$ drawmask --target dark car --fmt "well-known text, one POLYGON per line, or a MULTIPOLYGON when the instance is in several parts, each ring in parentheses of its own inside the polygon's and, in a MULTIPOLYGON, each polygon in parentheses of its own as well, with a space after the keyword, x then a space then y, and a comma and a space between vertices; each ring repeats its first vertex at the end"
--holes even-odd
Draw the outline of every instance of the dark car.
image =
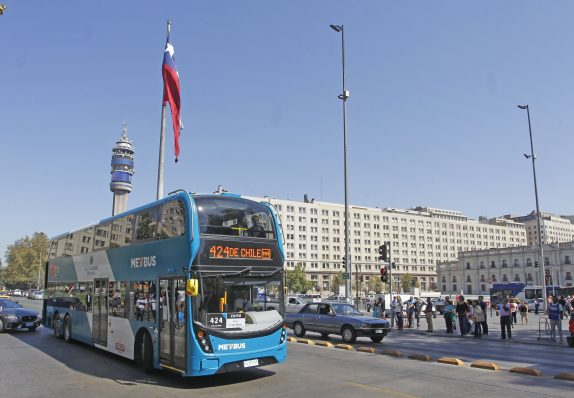
POLYGON ((41 320, 37 312, 32 310, 26 309, 19 304, 11 300, 5 299, 0 299, 0 333, 6 330, 12 330, 26 328, 31 331, 34 331, 40 324, 41 320))
POLYGON ((343 340, 347 343, 353 343, 357 337, 363 336, 368 337, 374 342, 381 342, 389 331, 389 322, 381 319, 368 316, 365 316, 351 305, 344 303, 333 303, 322 302, 318 303, 307 303, 298 313, 288 313, 286 316, 286 322, 287 326, 293 329, 295 335, 300 337, 304 336, 307 330, 321 333, 325 338, 330 334, 342 335, 343 340))

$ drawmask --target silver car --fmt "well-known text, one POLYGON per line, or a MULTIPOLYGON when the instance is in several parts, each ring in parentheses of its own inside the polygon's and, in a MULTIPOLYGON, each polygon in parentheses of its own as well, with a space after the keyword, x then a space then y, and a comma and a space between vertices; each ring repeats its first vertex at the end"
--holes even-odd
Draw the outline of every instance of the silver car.
POLYGON ((299 311, 307 302, 307 301, 295 296, 288 296, 286 299, 285 308, 287 313, 294 313, 299 311))

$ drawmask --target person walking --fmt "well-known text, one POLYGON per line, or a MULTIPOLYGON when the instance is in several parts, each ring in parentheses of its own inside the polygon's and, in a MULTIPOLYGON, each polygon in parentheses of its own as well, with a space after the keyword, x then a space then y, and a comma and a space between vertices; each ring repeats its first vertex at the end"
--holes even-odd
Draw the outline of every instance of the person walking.
POLYGON ((415 313, 414 311, 416 321, 417 323, 417 328, 421 327, 420 326, 420 317, 422 309, 422 304, 423 304, 420 298, 417 297, 415 300, 415 305, 414 303, 415 309, 414 307, 415 313))
POLYGON ((474 333, 474 337, 481 337, 482 335, 482 325, 484 321, 486 318, 486 313, 485 313, 480 305, 478 300, 474 300, 473 303, 474 306, 473 311, 473 320, 475 329, 474 333))
POLYGON ((536 298, 535 301, 535 315, 538 315, 539 311, 539 308, 540 304, 538 298, 536 298))
POLYGON ((401 298, 399 296, 395 296, 392 306, 392 310, 397 321, 397 326, 398 330, 402 330, 403 328, 402 306, 401 298))
POLYGON ((524 323, 528 324, 528 307, 525 301, 522 301, 519 306, 519 311, 521 320, 521 324, 525 324, 524 323))
POLYGON ((453 334, 453 316, 455 311, 454 307, 448 298, 446 298, 445 301, 443 309, 443 314, 445 319, 446 329, 447 329, 446 333, 449 334, 453 334))
POLYGON ((509 341, 512 337, 511 330, 511 310, 508 298, 504 299, 504 303, 498 304, 498 308, 500 316, 501 339, 505 340, 508 336, 509 341))
POLYGON ((426 305, 424 309, 424 311, 427 323, 427 332, 432 334, 433 330, 433 319, 432 321, 433 310, 432 303, 430 298, 427 298, 426 305))
POLYGON ((515 323, 516 325, 517 323, 517 318, 518 306, 515 299, 510 299, 510 306, 512 319, 512 323, 511 324, 513 328, 515 323))
POLYGON ((560 342, 563 342, 563 335, 562 330, 561 319, 560 315, 564 310, 559 302, 557 296, 552 296, 551 302, 548 306, 548 317, 550 321, 550 335, 552 341, 556 341, 556 329, 557 327, 560 337, 560 342))
POLYGON ((458 319, 458 325, 460 332, 460 336, 464 336, 467 332, 467 318, 468 306, 464 299, 464 297, 460 294, 458 302, 456 306, 456 312, 458 319))

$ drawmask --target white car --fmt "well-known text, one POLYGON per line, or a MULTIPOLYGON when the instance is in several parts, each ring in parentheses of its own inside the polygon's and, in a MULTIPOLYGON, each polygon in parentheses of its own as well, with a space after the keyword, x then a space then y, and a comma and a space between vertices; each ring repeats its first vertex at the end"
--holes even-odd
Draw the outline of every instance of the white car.
POLYGON ((22 293, 20 289, 15 289, 14 291, 13 289, 12 295, 15 296, 22 296, 22 293))
POLYGON ((285 308, 287 313, 294 313, 299 311, 299 310, 308 302, 299 297, 293 296, 287 296, 286 301, 285 308))

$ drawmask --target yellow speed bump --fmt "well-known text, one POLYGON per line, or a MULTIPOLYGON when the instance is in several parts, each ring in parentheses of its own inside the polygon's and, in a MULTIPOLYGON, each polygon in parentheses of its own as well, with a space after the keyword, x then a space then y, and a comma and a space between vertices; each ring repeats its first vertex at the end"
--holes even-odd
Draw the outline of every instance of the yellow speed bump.
POLYGON ((384 355, 396 357, 402 357, 403 355, 400 351, 396 350, 385 350, 381 353, 384 355))
POLYGON ((353 350, 353 347, 351 345, 345 344, 337 344, 336 343, 335 348, 349 350, 353 350))
POLYGON ((527 375, 534 376, 542 376, 542 375, 541 371, 535 368, 514 367, 514 368, 509 369, 509 372, 512 373, 527 375))
POLYGON ((458 358, 442 357, 437 360, 438 364, 439 363, 454 365, 459 366, 464 366, 464 362, 458 358))
POLYGON ((314 342, 312 340, 303 338, 298 338, 295 340, 299 343, 310 345, 314 345, 314 342))
POLYGON ((432 361, 432 357, 428 355, 418 354, 412 354, 414 355, 409 355, 408 358, 411 359, 416 360, 429 362, 432 361))
POLYGON ((371 353, 375 353, 376 351, 376 349, 372 347, 361 347, 357 348, 357 351, 371 353))
POLYGON ((500 366, 498 364, 489 362, 481 361, 476 361, 471 363, 470 367, 483 369, 496 371, 500 370, 500 366))
POLYGON ((315 345, 320 346, 329 347, 333 347, 334 345, 333 343, 326 341, 315 341, 315 345))
POLYGON ((555 374, 554 379, 562 380, 573 381, 574 381, 574 373, 560 373, 556 375, 555 374))
POLYGON ((288 338, 287 336, 287 341, 290 342, 297 342, 297 338, 289 336, 288 338))

